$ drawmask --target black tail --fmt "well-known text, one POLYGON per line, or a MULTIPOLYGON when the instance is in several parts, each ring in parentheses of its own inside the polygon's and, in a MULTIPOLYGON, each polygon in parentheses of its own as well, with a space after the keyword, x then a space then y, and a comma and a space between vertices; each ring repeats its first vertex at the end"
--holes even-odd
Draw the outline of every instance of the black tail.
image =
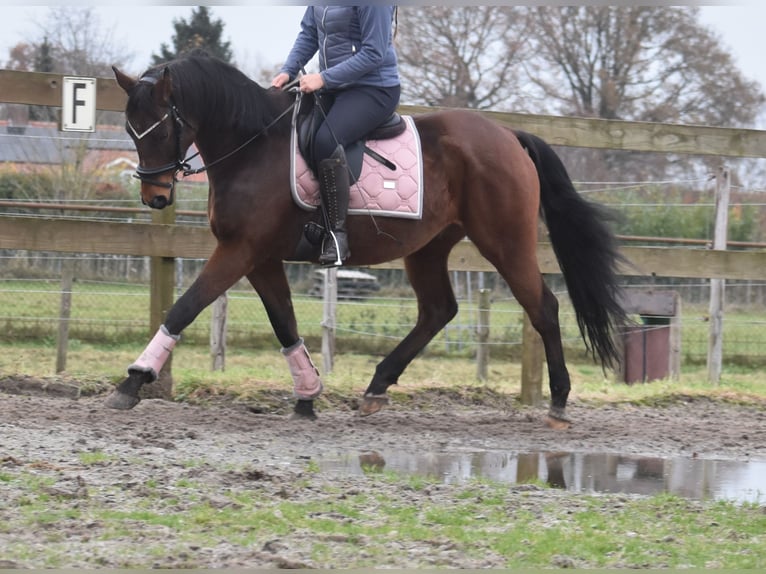
POLYGON ((525 132, 513 131, 527 150, 537 169, 541 188, 541 211, 548 230, 553 249, 564 277, 580 330, 589 352, 605 367, 615 365, 619 360, 616 338, 628 318, 620 303, 620 291, 617 267, 625 259, 618 251, 616 239, 607 222, 613 218, 607 208, 583 199, 577 192, 559 156, 543 139, 525 132))

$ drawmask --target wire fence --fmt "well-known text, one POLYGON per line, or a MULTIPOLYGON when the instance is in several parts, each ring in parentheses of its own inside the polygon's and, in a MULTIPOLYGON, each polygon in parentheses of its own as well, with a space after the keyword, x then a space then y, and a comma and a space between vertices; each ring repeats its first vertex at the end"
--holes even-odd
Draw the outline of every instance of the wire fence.
MULTIPOLYGON (((56 353, 55 341, 61 321, 67 321, 71 340, 104 345, 127 344, 145 344, 150 334, 149 316, 150 290, 143 258, 107 258, 89 257, 77 262, 87 269, 95 263, 109 262, 133 278, 129 281, 95 279, 88 273, 76 273, 71 292, 71 307, 67 319, 61 316, 62 285, 60 275, 0 278, 0 340, 9 343, 24 341, 43 342, 41 354, 51 351, 51 363, 56 353)), ((459 313, 423 352, 431 355, 474 358, 479 344, 488 344, 492 358, 507 360, 519 359, 521 352, 524 312, 499 279, 490 274, 454 273, 452 282, 459 301, 459 313), (499 288, 491 289, 489 341, 480 343, 477 336, 479 282, 499 288)), ((416 323, 417 303, 413 295, 403 296, 401 288, 385 287, 373 296, 344 300, 339 303, 335 320, 336 352, 381 355, 391 350, 416 323)), ((729 364, 758 366, 766 363, 766 314, 763 303, 766 284, 740 281, 726 286, 727 310, 724 326, 724 361, 729 364)), ((624 286, 674 290, 679 293, 682 301, 680 319, 682 365, 704 365, 707 355, 709 325, 706 300, 709 295, 709 281, 687 281, 664 285, 629 282, 624 286)), ((228 292, 227 346, 234 349, 275 350, 278 345, 260 300, 248 285, 240 283, 228 292)), ((313 349, 319 350, 323 324, 323 300, 308 294, 311 286, 309 265, 295 265, 290 274, 296 314, 301 334, 313 349)), ((570 362, 590 362, 560 276, 546 277, 562 303, 560 315, 565 349, 570 362)), ((209 345, 212 311, 209 307, 183 332, 183 345, 209 345)), ((179 260, 178 295, 182 292, 202 260, 179 260)))

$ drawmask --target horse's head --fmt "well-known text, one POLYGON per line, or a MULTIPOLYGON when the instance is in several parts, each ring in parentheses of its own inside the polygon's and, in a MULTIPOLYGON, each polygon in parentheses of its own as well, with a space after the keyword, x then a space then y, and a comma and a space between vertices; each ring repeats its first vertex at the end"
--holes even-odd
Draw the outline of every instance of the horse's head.
POLYGON ((141 199, 144 204, 155 209, 162 209, 173 203, 177 172, 189 168, 184 159, 186 151, 193 142, 195 130, 180 114, 174 103, 170 71, 167 67, 151 70, 138 79, 132 77, 113 67, 117 83, 128 95, 126 110, 126 129, 135 144, 139 159, 136 176, 141 182, 141 199))

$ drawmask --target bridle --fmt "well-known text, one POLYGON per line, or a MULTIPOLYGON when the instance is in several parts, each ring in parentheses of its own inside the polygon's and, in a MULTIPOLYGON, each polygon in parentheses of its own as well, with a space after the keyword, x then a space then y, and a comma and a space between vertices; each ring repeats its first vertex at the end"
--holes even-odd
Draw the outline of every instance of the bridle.
MULTIPOLYGON (((264 128, 231 151, 215 160, 196 169, 191 169, 190 161, 199 155, 199 151, 185 158, 181 146, 181 135, 184 126, 193 127, 181 114, 175 104, 171 99, 168 111, 160 119, 140 133, 135 128, 128 119, 126 121, 128 128, 133 134, 137 140, 141 140, 167 120, 171 118, 171 125, 176 126, 173 130, 175 143, 176 159, 172 162, 157 167, 147 168, 137 165, 134 177, 144 183, 170 190, 168 205, 173 203, 176 184, 178 180, 177 175, 180 171, 186 177, 205 172, 211 167, 227 159, 241 150, 267 131, 277 123, 295 107, 298 102, 293 102, 288 108, 281 113, 264 128), (172 182, 164 182, 154 179, 154 176, 172 171, 172 182)), ((157 78, 147 76, 138 80, 152 84, 156 84, 157 78)))
POLYGON ((139 134, 131 123, 127 121, 128 128, 132 131, 137 140, 141 140, 169 118, 176 127, 173 131, 174 135, 177 160, 173 162, 152 168, 145 168, 139 164, 133 177, 137 178, 143 183, 165 188, 170 190, 169 203, 173 204, 175 184, 178 180, 177 173, 183 171, 185 175, 190 168, 190 161, 200 153, 198 152, 184 159, 181 149, 181 133, 184 125, 190 125, 180 114, 175 104, 171 103, 169 112, 148 128, 139 134), (154 179, 153 176, 173 171, 172 182, 164 182, 154 179))
MULTIPOLYGON (((133 177, 145 183, 170 190, 168 205, 174 203, 175 185, 178 180, 177 175, 181 171, 185 172, 190 169, 190 162, 198 153, 184 159, 183 153, 181 149, 181 134, 184 125, 191 126, 183 117, 171 99, 169 109, 160 119, 140 133, 126 118, 127 127, 139 141, 151 133, 168 119, 172 119, 172 125, 177 126, 173 130, 175 143, 176 161, 152 168, 145 168, 139 164, 133 177), (153 176, 173 171, 171 182, 163 182, 153 178, 153 176)), ((157 83, 158 78, 150 76, 144 76, 138 81, 153 85, 157 83)), ((142 198, 142 204, 146 202, 142 198)))

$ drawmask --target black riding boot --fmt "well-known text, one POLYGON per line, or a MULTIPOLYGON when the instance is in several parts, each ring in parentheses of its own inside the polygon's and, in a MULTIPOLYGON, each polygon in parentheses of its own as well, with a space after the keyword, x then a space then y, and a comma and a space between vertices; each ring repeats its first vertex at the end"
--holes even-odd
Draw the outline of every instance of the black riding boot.
POLYGON ((339 145, 330 158, 320 161, 319 167, 320 196, 326 215, 330 233, 325 238, 323 244, 323 251, 319 258, 319 264, 326 266, 340 266, 347 259, 350 254, 346 229, 346 219, 349 203, 349 178, 348 167, 343 147, 339 145))

